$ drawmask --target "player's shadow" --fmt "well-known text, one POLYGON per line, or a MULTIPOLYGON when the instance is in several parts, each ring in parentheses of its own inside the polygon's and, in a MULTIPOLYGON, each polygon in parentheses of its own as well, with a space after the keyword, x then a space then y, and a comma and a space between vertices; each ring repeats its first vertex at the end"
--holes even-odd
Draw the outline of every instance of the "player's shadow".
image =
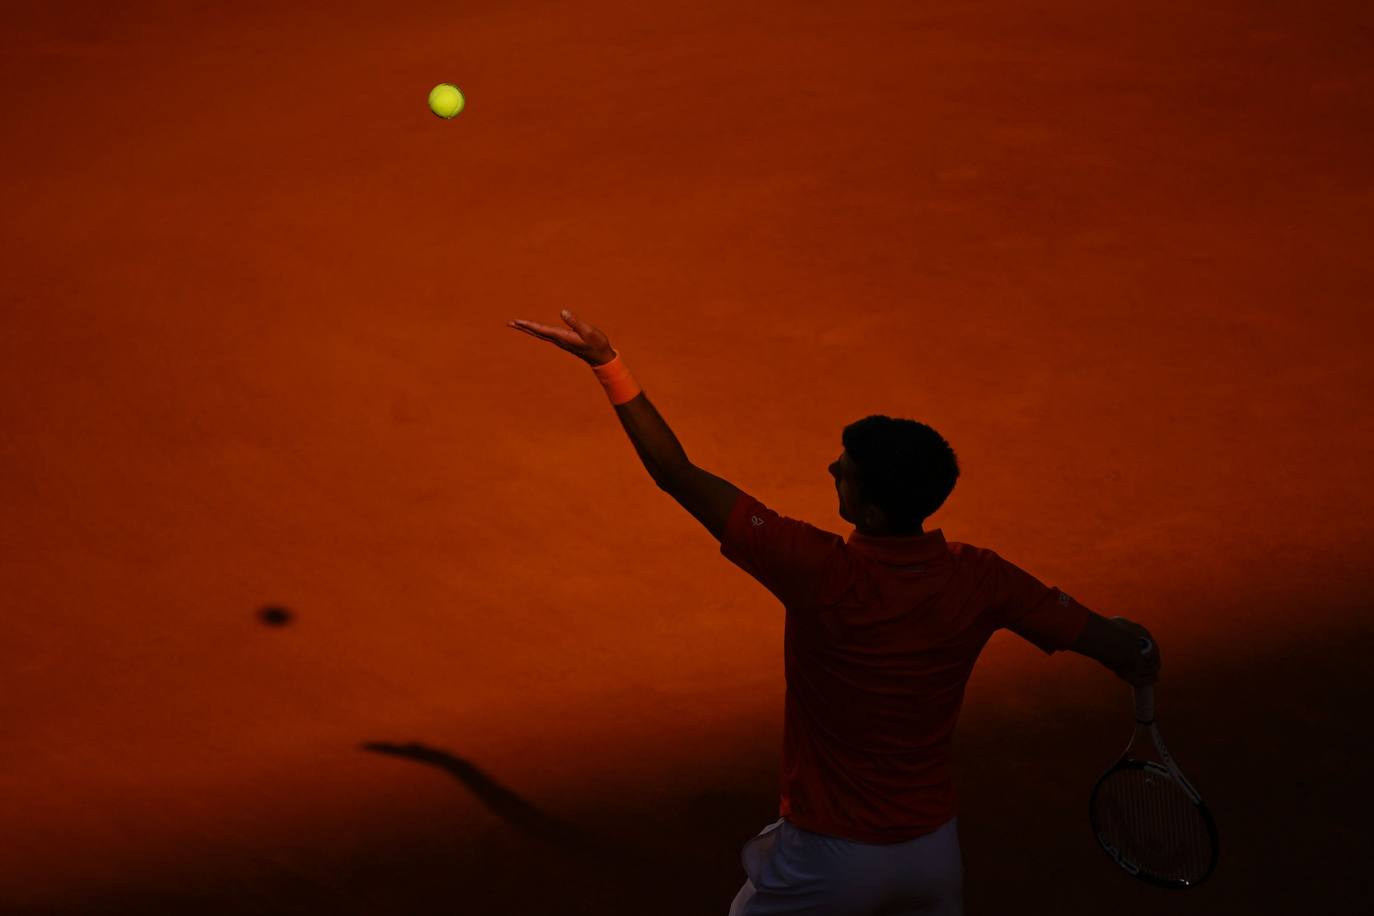
MULTIPOLYGON (((421 763, 448 773, 501 822, 501 828, 478 837, 475 829, 447 851, 422 854, 427 859, 400 884, 373 891, 394 902, 433 904, 445 895, 435 879, 446 874, 450 893, 458 892, 467 903, 489 913, 561 912, 567 914, 637 912, 674 883, 698 884, 711 875, 720 885, 714 896, 728 901, 743 878, 738 859, 739 843, 758 830, 775 809, 776 796, 769 786, 753 793, 713 790, 693 793, 689 798, 662 798, 659 809, 625 805, 609 797, 581 807, 601 819, 593 832, 545 813, 468 760, 428 745, 364 742, 361 750, 421 763)), ((409 848, 440 847, 441 823, 415 824, 409 848)))
POLYGON ((364 742, 360 748, 369 752, 407 759, 440 769, 452 776, 478 799, 491 813, 523 835, 569 855, 608 851, 607 844, 595 836, 545 813, 510 789, 502 785, 470 761, 447 752, 418 743, 399 745, 381 742, 364 742))

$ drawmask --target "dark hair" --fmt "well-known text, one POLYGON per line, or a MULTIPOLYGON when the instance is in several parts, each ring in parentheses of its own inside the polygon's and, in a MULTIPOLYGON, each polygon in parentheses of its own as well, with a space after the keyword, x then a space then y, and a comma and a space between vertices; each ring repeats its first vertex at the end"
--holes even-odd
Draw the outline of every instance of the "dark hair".
POLYGON ((872 415, 844 427, 842 445, 859 471, 860 500, 882 508, 892 531, 914 531, 947 500, 959 475, 957 457, 947 441, 930 426, 908 419, 872 415))

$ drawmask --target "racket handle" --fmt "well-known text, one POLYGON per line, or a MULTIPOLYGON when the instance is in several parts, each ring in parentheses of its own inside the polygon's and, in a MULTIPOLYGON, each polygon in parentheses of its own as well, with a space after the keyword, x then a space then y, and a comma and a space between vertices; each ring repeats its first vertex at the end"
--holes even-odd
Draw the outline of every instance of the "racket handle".
MULTIPOLYGON (((1138 724, 1149 724, 1153 723, 1155 716, 1154 710, 1153 685, 1134 688, 1135 715, 1138 724)), ((1141 655, 1148 655, 1153 648, 1153 642, 1148 637, 1140 637, 1141 655)))

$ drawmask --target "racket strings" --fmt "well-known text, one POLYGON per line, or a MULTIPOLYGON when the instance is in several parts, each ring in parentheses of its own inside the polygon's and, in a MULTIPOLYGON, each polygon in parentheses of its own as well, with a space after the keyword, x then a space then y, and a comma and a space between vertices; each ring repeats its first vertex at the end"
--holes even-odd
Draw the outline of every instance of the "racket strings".
POLYGON ((1099 829, 1114 847, 1143 871, 1165 880, 1189 883, 1202 879, 1210 867, 1213 851, 1213 840, 1205 820, 1192 800, 1171 777, 1153 771, 1133 768, 1120 770, 1108 777, 1100 787, 1096 802, 1099 829))

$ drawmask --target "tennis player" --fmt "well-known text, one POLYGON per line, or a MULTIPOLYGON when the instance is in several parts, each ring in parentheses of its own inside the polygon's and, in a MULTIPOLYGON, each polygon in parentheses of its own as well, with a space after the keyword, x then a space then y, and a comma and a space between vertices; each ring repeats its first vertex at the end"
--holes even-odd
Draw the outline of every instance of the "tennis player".
POLYGON ((1137 637, 1149 631, 1121 618, 1106 619, 986 548, 946 541, 940 528, 927 532, 922 524, 951 494, 959 474, 956 455, 935 429, 911 420, 872 415, 843 428, 841 453, 830 466, 840 517, 854 526, 847 539, 780 514, 726 481, 694 465, 601 331, 564 310, 565 328, 515 320, 509 326, 554 344, 586 361, 601 381, 627 434, 654 482, 688 511, 720 542, 720 553, 776 595, 786 609, 784 640, 786 689, 779 818, 746 843, 740 856, 747 879, 731 905, 730 916, 813 914, 835 916, 959 916, 963 911, 963 873, 950 760, 951 742, 966 684, 979 653, 995 631, 1005 627, 1049 654, 1066 649, 1097 659, 1135 687, 1156 682, 1160 665, 1158 649, 1143 657, 1137 637))

